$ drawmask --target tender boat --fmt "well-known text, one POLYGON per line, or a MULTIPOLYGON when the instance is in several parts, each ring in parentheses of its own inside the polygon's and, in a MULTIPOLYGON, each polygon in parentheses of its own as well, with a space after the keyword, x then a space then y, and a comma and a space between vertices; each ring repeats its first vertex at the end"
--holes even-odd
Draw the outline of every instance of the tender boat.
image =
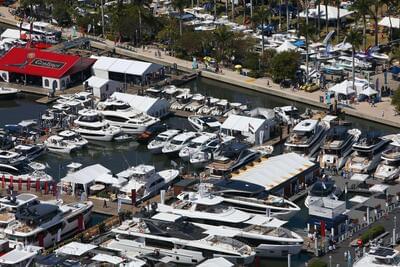
POLYGON ((49 151, 55 153, 65 154, 69 154, 74 151, 75 151, 80 148, 77 145, 67 142, 64 141, 63 137, 62 137, 58 135, 53 135, 48 138, 44 143, 49 151))
POLYGON ((169 141, 168 141, 162 149, 162 153, 170 155, 174 155, 178 154, 181 149, 185 147, 189 144, 191 140, 199 136, 199 133, 193 132, 185 132, 175 136, 169 141))
POLYGON ((147 146, 147 148, 151 153, 156 154, 162 153, 162 148, 177 135, 181 132, 180 130, 170 129, 172 130, 167 130, 157 135, 147 146))
POLYGON ((46 148, 44 145, 40 144, 33 144, 35 145, 29 144, 26 144, 22 145, 18 145, 15 147, 14 148, 15 152, 16 152, 25 157, 30 161, 32 161, 46 153, 46 148))
POLYGON ((0 100, 7 100, 12 99, 17 97, 17 95, 20 91, 20 90, 12 88, 0 87, 0 100))
POLYGON ((13 165, 13 166, 21 164, 23 162, 27 161, 27 158, 19 153, 13 151, 5 150, 0 150, 0 164, 4 164, 13 165))
POLYGON ((192 98, 192 102, 186 106, 185 107, 184 109, 185 111, 196 112, 204 105, 205 100, 205 96, 204 96, 200 94, 194 94, 192 98))
POLYGON ((194 153, 201 150, 204 146, 212 140, 217 138, 217 135, 212 133, 202 133, 197 137, 191 140, 190 143, 179 151, 179 156, 182 160, 186 161, 190 161, 190 156, 194 153))
POLYGON ((193 115, 188 117, 188 120, 192 127, 196 130, 200 132, 208 131, 209 132, 215 132, 219 131, 221 124, 215 117, 209 116, 205 116, 193 115))
POLYGON ((70 144, 74 145, 80 148, 87 146, 88 142, 85 138, 83 138, 77 133, 73 131, 69 130, 65 130, 58 133, 58 136, 62 137, 64 142, 70 144))

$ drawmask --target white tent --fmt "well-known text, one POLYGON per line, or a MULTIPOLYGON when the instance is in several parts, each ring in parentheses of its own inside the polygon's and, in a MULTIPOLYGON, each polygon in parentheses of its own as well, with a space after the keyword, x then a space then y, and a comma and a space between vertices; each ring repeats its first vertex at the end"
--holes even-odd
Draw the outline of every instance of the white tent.
POLYGON ((390 28, 390 27, 399 29, 400 27, 400 18, 395 18, 391 17, 389 20, 389 17, 385 17, 377 24, 380 26, 386 27, 390 28))
POLYGON ((370 96, 378 94, 378 92, 370 87, 371 86, 367 86, 366 88, 362 90, 359 94, 363 95, 370 96))
MULTIPOLYGON (((317 19, 320 14, 320 20, 326 20, 325 7, 325 5, 321 5, 320 8, 320 13, 318 16, 318 9, 317 7, 308 9, 308 17, 313 19, 317 19)), ((337 7, 333 6, 332 6, 327 6, 328 16, 328 20, 337 20, 337 14, 338 16, 337 7)), ((340 20, 350 15, 355 12, 345 9, 339 9, 340 20)), ((306 16, 306 12, 304 12, 306 11, 300 12, 299 16, 303 18, 307 17, 306 16)))
POLYGON ((264 119, 235 115, 230 115, 224 122, 221 126, 221 131, 229 135, 235 135, 235 133, 240 132, 243 136, 247 137, 247 141, 257 144, 261 144, 262 143, 270 138, 270 130, 266 120, 264 119))
POLYGON ((289 51, 295 51, 299 48, 290 42, 288 41, 283 42, 280 46, 276 48, 276 51, 279 53, 289 51))
POLYGON ((328 91, 334 92, 336 96, 341 95, 350 96, 348 95, 355 94, 356 92, 352 87, 352 82, 347 80, 346 80, 342 82, 333 86, 334 87, 329 88, 328 91))

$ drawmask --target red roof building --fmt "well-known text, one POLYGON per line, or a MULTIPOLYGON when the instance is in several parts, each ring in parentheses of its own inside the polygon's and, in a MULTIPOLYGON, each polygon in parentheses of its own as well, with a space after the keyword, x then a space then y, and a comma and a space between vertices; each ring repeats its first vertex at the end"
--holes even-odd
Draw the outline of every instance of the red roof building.
POLYGON ((22 82, 28 84, 39 84, 39 78, 42 78, 41 85, 45 88, 57 90, 58 89, 64 89, 78 80, 82 80, 86 79, 82 74, 89 74, 85 76, 90 76, 90 69, 96 60, 89 58, 84 58, 79 56, 56 53, 37 49, 14 47, 0 59, 0 74, 3 79, 8 82, 22 82))

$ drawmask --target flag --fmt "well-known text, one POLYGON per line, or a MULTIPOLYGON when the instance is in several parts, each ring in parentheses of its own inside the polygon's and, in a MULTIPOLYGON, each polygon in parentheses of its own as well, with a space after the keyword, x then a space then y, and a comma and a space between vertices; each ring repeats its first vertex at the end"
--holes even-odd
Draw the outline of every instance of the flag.
POLYGON ((255 130, 253 126, 249 123, 248 126, 249 133, 250 131, 253 135, 255 132, 255 130))
POLYGON ((93 25, 89 24, 88 23, 87 32, 90 33, 90 31, 92 27, 92 26, 93 25))
POLYGON ((320 221, 321 229, 320 228, 321 232, 321 236, 324 237, 325 237, 325 230, 326 224, 325 226, 325 221, 320 221))

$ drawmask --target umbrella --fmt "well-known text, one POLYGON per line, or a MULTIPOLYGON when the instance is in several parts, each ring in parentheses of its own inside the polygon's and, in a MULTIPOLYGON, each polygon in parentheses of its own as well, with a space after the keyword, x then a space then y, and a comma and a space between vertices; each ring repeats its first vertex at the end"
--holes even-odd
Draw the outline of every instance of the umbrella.
POLYGON ((238 65, 240 64, 236 65, 235 64, 235 69, 241 69, 242 67, 242 65, 238 65))

